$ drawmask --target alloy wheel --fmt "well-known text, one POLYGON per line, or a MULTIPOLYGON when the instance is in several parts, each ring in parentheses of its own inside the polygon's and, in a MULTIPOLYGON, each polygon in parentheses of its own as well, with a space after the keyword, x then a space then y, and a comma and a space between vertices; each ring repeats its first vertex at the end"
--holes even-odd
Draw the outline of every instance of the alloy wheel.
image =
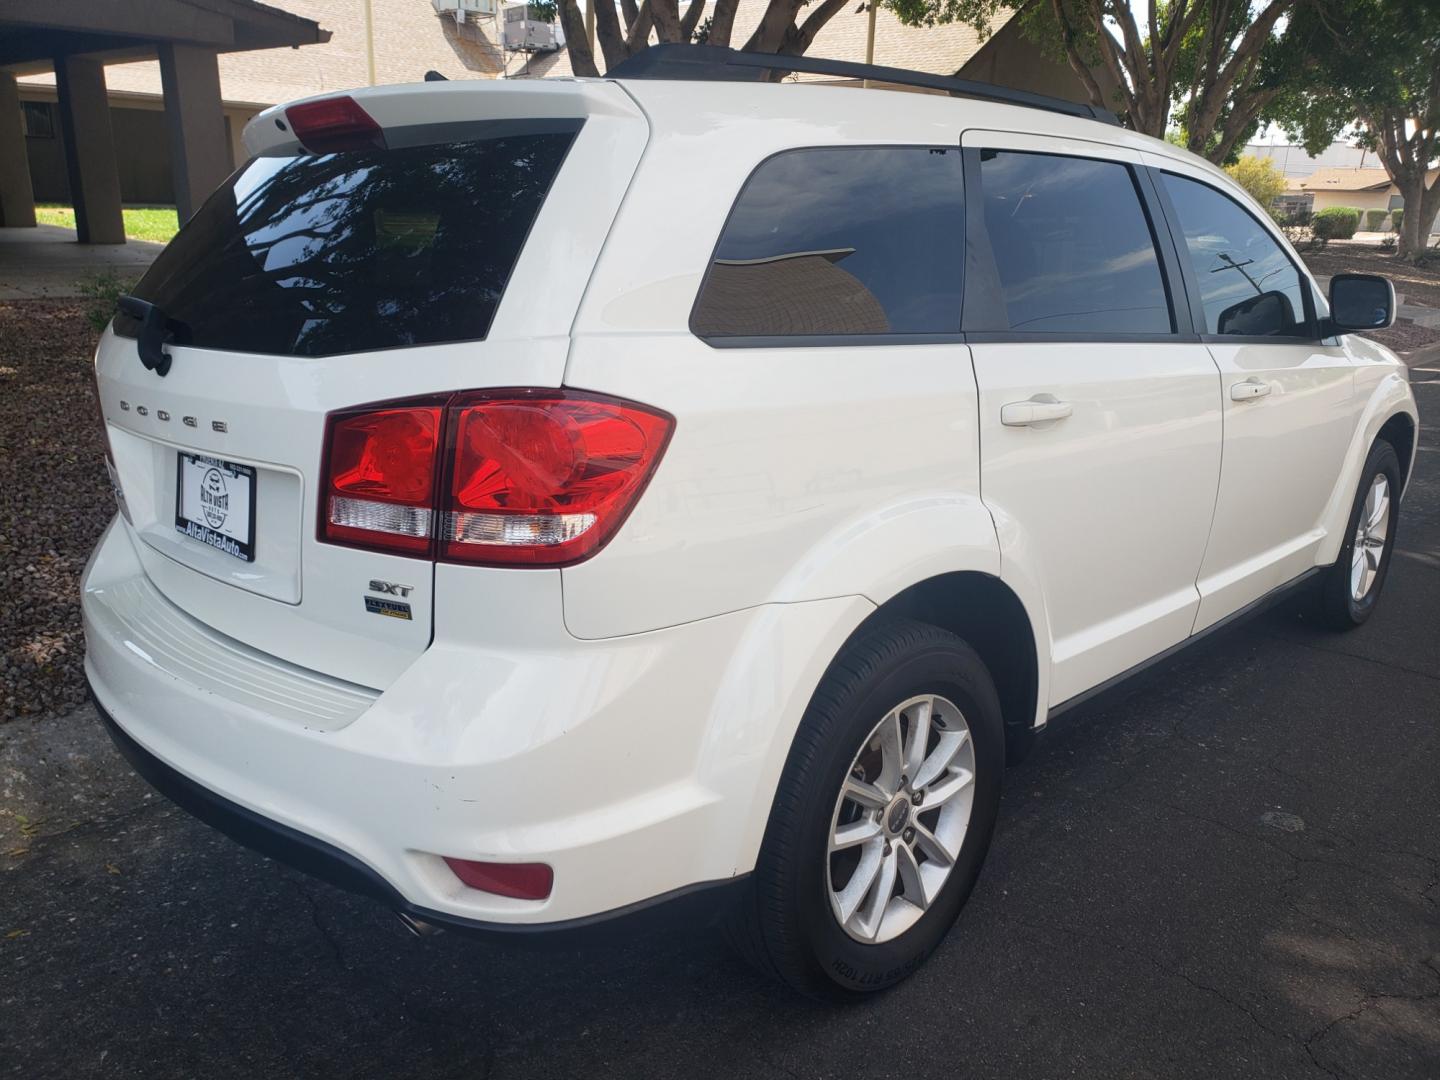
POLYGON ((1351 572, 1351 597, 1356 602, 1364 601, 1378 576, 1388 536, 1390 513, 1390 490, 1388 478, 1383 472, 1375 476, 1362 508, 1353 546, 1351 572))
POLYGON ((875 725, 853 760, 835 804, 828 841, 827 882, 832 912, 845 933, 857 941, 874 945, 894 939, 917 922, 938 896, 955 867, 969 823, 974 796, 975 752, 962 710, 945 697, 927 694, 913 697, 894 707, 875 725))

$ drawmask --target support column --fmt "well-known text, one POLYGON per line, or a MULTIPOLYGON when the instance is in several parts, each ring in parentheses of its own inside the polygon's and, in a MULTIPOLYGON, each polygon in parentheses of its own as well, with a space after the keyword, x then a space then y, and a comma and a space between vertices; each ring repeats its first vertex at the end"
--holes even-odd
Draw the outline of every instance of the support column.
POLYGON ((0 226, 15 227, 32 227, 36 225, 35 206, 16 77, 8 72, 0 71, 0 226))
POLYGON ((216 51, 191 45, 167 44, 159 47, 163 95, 174 182, 174 191, 180 224, 190 218, 208 195, 222 183, 231 170, 231 159, 223 112, 216 51))
POLYGON ((117 244, 125 242, 120 186, 103 64, 85 57, 65 56, 56 59, 55 68, 69 183, 76 216, 78 240, 82 243, 117 244))

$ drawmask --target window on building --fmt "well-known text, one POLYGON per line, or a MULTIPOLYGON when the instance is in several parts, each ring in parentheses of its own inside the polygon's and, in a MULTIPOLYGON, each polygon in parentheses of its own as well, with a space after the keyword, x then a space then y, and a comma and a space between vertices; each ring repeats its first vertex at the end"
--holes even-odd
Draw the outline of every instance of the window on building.
POLYGON ((1308 326, 1301 275, 1269 232, 1231 198, 1204 184, 1166 172, 1163 181, 1178 216, 1204 308, 1205 333, 1234 336, 1303 336, 1308 326))
POLYGON ((966 329, 1049 333, 1162 334, 1173 331, 1169 300, 1152 231, 1130 168, 1120 163, 1038 153, 982 150, 980 172, 985 222, 1000 294, 998 301, 967 306, 966 329))
POLYGON ((782 153, 760 164, 743 188, 726 224, 690 321, 699 337, 771 337, 956 333, 959 329, 964 220, 962 155, 957 147, 809 148, 782 153))
POLYGON ((50 102, 21 101, 24 134, 28 137, 50 139, 55 137, 53 106, 50 102))

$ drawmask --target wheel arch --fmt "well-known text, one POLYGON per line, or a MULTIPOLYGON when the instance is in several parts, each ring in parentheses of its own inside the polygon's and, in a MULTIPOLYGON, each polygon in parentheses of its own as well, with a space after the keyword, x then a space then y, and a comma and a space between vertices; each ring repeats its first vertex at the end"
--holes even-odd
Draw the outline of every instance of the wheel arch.
POLYGON ((1391 444, 1394 448, 1399 459, 1402 482, 1402 494, 1408 488, 1418 435, 1417 425, 1412 417, 1407 413, 1402 411, 1390 416, 1381 426, 1376 435, 1377 440, 1383 439, 1391 444))
POLYGON ((1010 586, 996 576, 978 571, 955 571, 934 576, 907 587, 885 601, 854 630, 852 639, 880 620, 901 616, 937 626, 963 638, 983 660, 996 686, 1006 727, 1007 743, 1016 748, 1032 736, 1039 715, 1040 657, 1034 625, 1023 603, 1010 586))

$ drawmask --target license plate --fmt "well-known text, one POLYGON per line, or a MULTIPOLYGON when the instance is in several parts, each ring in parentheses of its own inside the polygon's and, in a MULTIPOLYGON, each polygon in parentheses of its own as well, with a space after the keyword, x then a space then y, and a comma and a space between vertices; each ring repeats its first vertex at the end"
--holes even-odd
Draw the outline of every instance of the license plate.
POLYGON ((254 468, 208 457, 180 452, 178 456, 176 523, 177 530, 220 551, 247 562, 254 560, 256 474, 254 468))

